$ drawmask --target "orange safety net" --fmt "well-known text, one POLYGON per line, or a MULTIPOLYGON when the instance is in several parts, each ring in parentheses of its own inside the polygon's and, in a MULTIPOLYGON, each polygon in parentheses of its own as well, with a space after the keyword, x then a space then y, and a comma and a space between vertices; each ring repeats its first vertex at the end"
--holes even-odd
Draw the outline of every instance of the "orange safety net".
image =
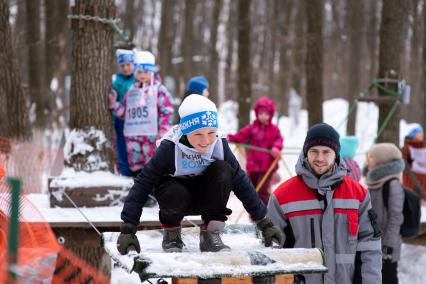
MULTIPOLYGON (((45 222, 37 209, 25 196, 21 196, 19 210, 19 222, 17 267, 12 267, 17 275, 17 280, 13 283, 56 283, 109 283, 108 277, 98 271, 76 256, 71 252, 59 245, 54 234, 49 225, 45 222)), ((3 182, 0 186, 0 283, 10 283, 10 272, 11 266, 8 265, 8 257, 9 215, 11 204, 11 199, 10 188, 3 182)))
POLYGON ((1 181, 2 172, 10 176, 17 176, 21 178, 23 187, 21 191, 22 194, 35 193, 47 193, 47 178, 50 176, 59 175, 63 165, 63 149, 59 148, 45 147, 40 146, 30 143, 4 137, 0 137, 0 179, 1 181))

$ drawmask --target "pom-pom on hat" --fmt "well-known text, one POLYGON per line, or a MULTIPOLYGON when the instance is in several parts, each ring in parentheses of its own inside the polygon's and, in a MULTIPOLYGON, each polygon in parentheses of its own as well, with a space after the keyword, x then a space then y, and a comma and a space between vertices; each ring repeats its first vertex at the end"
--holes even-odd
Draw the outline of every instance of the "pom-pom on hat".
POLYGON ((339 156, 340 150, 339 135, 337 131, 329 125, 325 123, 320 123, 311 127, 308 131, 305 140, 303 148, 304 154, 306 156, 309 149, 314 146, 326 146, 332 149, 336 153, 336 157, 339 156))
POLYGON ((206 128, 218 128, 218 115, 216 105, 206 97, 195 94, 191 94, 183 101, 178 111, 181 118, 179 125, 183 134, 188 134, 199 129, 206 128))
POLYGON ((208 81, 205 77, 201 76, 197 76, 192 78, 188 81, 187 88, 187 90, 190 91, 191 94, 197 94, 202 95, 204 91, 204 90, 208 89, 209 85, 208 81))
POLYGON ((413 128, 411 128, 407 135, 407 138, 411 139, 418 133, 424 132, 423 131, 423 129, 421 125, 420 124, 416 124, 413 128))
POLYGON ((147 51, 136 51, 135 54, 135 71, 138 70, 155 72, 156 70, 155 61, 155 57, 151 52, 147 51))
POLYGON ((129 63, 133 64, 134 62, 134 55, 133 51, 124 49, 117 49, 116 52, 116 61, 117 65, 119 65, 129 63))

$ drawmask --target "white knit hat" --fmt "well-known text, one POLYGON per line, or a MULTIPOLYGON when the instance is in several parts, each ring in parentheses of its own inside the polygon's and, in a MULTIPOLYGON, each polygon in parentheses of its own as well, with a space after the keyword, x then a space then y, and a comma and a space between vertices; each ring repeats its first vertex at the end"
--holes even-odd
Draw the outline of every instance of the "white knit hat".
POLYGON ((216 105, 206 97, 195 94, 191 94, 183 101, 178 111, 181 118, 179 123, 181 130, 183 134, 188 134, 198 129, 205 128, 218 128, 218 115, 216 105))
POLYGON ((135 68, 138 69, 146 70, 154 72, 156 71, 155 68, 155 57, 151 52, 147 51, 136 51, 135 54, 135 68))

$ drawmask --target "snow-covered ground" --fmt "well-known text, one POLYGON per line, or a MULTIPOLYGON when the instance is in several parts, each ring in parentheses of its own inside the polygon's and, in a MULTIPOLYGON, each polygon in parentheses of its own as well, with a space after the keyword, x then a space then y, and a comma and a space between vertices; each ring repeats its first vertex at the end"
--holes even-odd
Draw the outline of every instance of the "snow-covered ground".
MULTIPOLYGON (((280 162, 280 168, 278 172, 282 181, 294 175, 294 166, 304 141, 307 130, 307 114, 306 110, 302 110, 299 114, 299 125, 293 125, 294 118, 282 117, 277 121, 284 138, 284 152, 283 161, 280 162)), ((360 165, 363 165, 365 160, 365 153, 374 142, 375 136, 377 131, 378 109, 374 103, 358 103, 358 114, 356 120, 357 125, 356 130, 356 135, 360 140, 360 146, 355 158, 360 165)), ((423 271, 426 266, 426 247, 409 245, 403 245, 401 261, 399 263, 399 277, 400 283, 404 283, 421 284, 426 283, 426 273, 423 271)), ((323 106, 324 120, 331 125, 338 129, 340 135, 345 135, 346 122, 345 119, 348 107, 348 103, 342 99, 334 99, 325 102, 323 106)), ((225 134, 237 132, 238 122, 236 115, 238 111, 236 103, 228 101, 220 106, 220 119, 219 124, 221 132, 225 134)), ((245 223, 249 222, 249 218, 245 213, 241 204, 233 195, 227 206, 234 211, 227 223, 245 223)), ((120 268, 114 268, 112 275, 112 283, 140 283, 139 279, 135 273, 130 275, 120 268)), ((400 124, 400 141, 402 142, 404 137, 411 125, 402 120, 400 124)), ((422 207, 422 220, 426 222, 426 208, 422 207)), ((250 116, 254 117, 253 112, 250 116)), ((142 251, 144 246, 142 243, 142 251)))
MULTIPOLYGON (((307 111, 303 110, 299 112, 299 125, 294 125, 295 118, 279 117, 278 124, 284 137, 284 153, 278 173, 281 181, 285 180, 294 175, 294 167, 304 141, 307 130, 307 111)), ((373 143, 377 129, 378 108, 372 103, 359 103, 358 108, 356 136, 360 139, 360 146, 355 158, 362 166, 365 159, 365 153, 373 143)), ((426 274, 423 269, 426 265, 426 247, 419 246, 403 245, 402 258, 399 265, 399 275, 401 283, 426 283, 426 274)), ((61 209, 49 207, 47 196, 37 195, 28 195, 29 198, 48 222, 85 222, 84 217, 74 208, 61 209)), ((346 122, 345 120, 348 104, 344 99, 333 99, 324 103, 323 110, 325 121, 338 129, 341 135, 345 135, 344 131, 346 122)), ((233 133, 237 132, 238 122, 236 115, 238 111, 236 102, 226 102, 220 106, 219 127, 223 134, 233 133)), ((86 208, 82 209, 89 219, 95 222, 110 221, 120 221, 121 206, 116 207, 94 208, 86 208)), ((228 221, 229 224, 238 223, 242 224, 250 222, 249 218, 238 199, 232 194, 228 206, 233 212, 228 221)), ((128 274, 125 270, 115 267, 112 272, 112 283, 141 283, 136 273, 128 274)), ((100 173, 98 177, 83 180, 90 180, 90 184, 104 182, 113 183, 122 186, 128 186, 129 180, 119 179, 100 173)), ((158 209, 145 209, 142 215, 142 221, 146 219, 158 220, 158 209)), ((411 126, 401 121, 400 142, 411 126)), ((426 223, 426 207, 422 207, 422 220, 426 223)), ((66 182, 72 182, 73 173, 68 173, 66 182)), ((145 242, 141 242, 142 249, 149 247, 145 242)), ((255 114, 251 113, 252 119, 255 114)))

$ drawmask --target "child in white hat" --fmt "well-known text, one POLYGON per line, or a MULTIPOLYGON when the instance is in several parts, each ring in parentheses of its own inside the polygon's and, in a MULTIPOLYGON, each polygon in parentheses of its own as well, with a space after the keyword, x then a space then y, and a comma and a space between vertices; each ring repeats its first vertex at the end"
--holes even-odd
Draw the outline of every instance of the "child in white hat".
POLYGON ((200 234, 200 251, 218 251, 231 249, 221 241, 220 234, 224 228, 227 217, 233 212, 226 207, 231 190, 235 193, 259 228, 263 233, 265 245, 270 247, 273 238, 278 240, 281 245, 282 235, 281 231, 265 218, 267 209, 257 195, 253 186, 244 172, 230 149, 226 139, 220 137, 217 132, 218 124, 218 115, 215 104, 206 97, 194 94, 189 96, 184 100, 179 109, 180 123, 172 128, 159 143, 154 156, 138 176, 125 201, 121 217, 124 222, 121 227, 121 233, 117 242, 117 248, 121 254, 126 254, 130 246, 140 250, 139 243, 135 235, 142 211, 142 205, 150 193, 154 193, 160 207, 159 218, 164 230, 162 249, 167 252, 179 252, 183 250, 184 244, 181 238, 181 220, 188 215, 200 215, 204 223, 201 227, 200 234))
POLYGON ((135 51, 135 69, 134 73, 135 81, 134 85, 127 93, 122 103, 118 102, 112 93, 110 97, 110 108, 114 110, 117 116, 124 121, 124 134, 126 142, 128 159, 129 166, 133 176, 137 175, 153 156, 155 148, 155 141, 164 135, 170 128, 172 124, 173 114, 172 99, 170 94, 165 87, 159 82, 154 80, 155 64, 155 58, 153 54, 147 51, 135 51))

